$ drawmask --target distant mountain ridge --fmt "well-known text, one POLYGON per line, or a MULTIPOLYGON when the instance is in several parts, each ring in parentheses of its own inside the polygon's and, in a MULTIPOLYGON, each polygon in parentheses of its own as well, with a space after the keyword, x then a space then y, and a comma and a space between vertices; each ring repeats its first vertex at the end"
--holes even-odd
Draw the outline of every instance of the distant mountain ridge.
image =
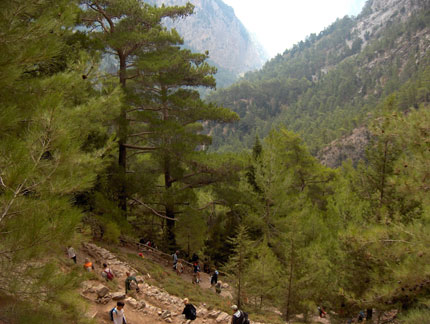
POLYGON ((218 83, 221 86, 228 85, 234 82, 238 76, 246 72, 261 68, 267 59, 267 55, 261 45, 256 42, 235 14, 233 8, 226 4, 221 0, 145 0, 145 2, 159 6, 163 4, 167 6, 172 5, 184 5, 189 1, 196 7, 193 15, 172 23, 167 21, 167 25, 175 28, 184 39, 184 45, 194 51, 201 52, 209 51, 210 62, 217 66, 219 70, 217 77, 218 83))
POLYGON ((358 132, 349 140, 335 141, 351 134, 353 130, 367 124, 379 112, 388 96, 401 91, 401 100, 397 108, 404 111, 412 107, 418 107, 426 97, 426 88, 419 84, 411 84, 417 80, 423 79, 422 84, 426 84, 425 72, 430 66, 430 0, 368 0, 362 12, 356 17, 346 17, 339 19, 319 34, 311 34, 305 39, 266 63, 260 71, 247 73, 243 79, 226 89, 221 89, 208 98, 232 109, 238 113, 241 120, 233 125, 214 126, 208 130, 213 137, 214 147, 220 150, 235 150, 252 147, 257 135, 264 138, 273 127, 283 126, 299 134, 314 154, 320 156, 323 161, 335 161, 336 166, 350 156, 362 157, 364 152, 348 153, 353 146, 364 148, 367 135, 357 137, 358 132), (322 149, 331 143, 337 149, 322 149), (341 145, 349 145, 348 150, 341 149, 341 145), (323 153, 340 155, 328 157, 323 153), (359 138, 360 145, 352 144, 359 138))

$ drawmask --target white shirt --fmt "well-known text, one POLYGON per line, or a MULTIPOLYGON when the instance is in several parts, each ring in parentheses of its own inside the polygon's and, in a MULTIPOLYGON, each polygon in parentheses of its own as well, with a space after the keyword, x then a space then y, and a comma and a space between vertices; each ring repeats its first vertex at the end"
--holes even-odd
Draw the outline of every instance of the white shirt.
MULTIPOLYGON (((124 309, 119 310, 115 307, 114 311, 113 312, 113 320, 114 324, 123 324, 123 319, 125 320, 124 309)), ((124 320, 124 322, 125 324, 126 322, 124 320)))
POLYGON ((72 258, 76 256, 75 251, 73 247, 71 247, 67 250, 69 258, 72 258))

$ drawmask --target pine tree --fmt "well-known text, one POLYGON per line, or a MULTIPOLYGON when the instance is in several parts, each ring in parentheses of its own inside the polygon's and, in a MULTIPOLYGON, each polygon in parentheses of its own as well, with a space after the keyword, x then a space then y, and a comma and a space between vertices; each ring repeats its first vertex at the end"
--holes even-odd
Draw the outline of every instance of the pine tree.
POLYGON ((149 166, 153 172, 159 172, 163 180, 164 191, 160 194, 153 196, 157 204, 164 207, 164 211, 157 212, 158 216, 162 214, 166 222, 166 239, 167 247, 172 250, 176 249, 175 235, 174 231, 176 215, 183 212, 179 207, 185 203, 192 204, 195 199, 193 189, 209 185, 222 179, 227 171, 209 159, 208 155, 203 151, 205 146, 211 145, 211 138, 203 133, 202 123, 213 121, 224 123, 233 121, 237 119, 237 115, 229 110, 203 101, 195 88, 200 87, 214 88, 215 84, 214 74, 217 70, 206 63, 208 55, 195 53, 170 44, 159 47, 156 51, 139 55, 136 64, 135 74, 140 76, 133 80, 133 106, 136 110, 134 114, 134 121, 130 128, 135 132, 129 136, 133 142, 127 146, 151 153, 153 163, 149 166))
POLYGON ((225 270, 231 277, 235 282, 235 291, 237 306, 240 308, 243 304, 243 298, 245 294, 244 288, 246 284, 245 281, 245 277, 250 261, 250 259, 253 253, 252 242, 249 238, 247 233, 247 229, 244 225, 240 225, 238 229, 237 234, 235 237, 229 239, 229 243, 234 246, 233 251, 230 257, 228 262, 225 266, 225 270))
POLYGON ((273 252, 267 245, 267 241, 263 241, 255 250, 255 256, 251 261, 246 273, 246 280, 245 278, 247 294, 250 298, 254 297, 259 301, 254 303, 261 309, 265 301, 273 305, 273 301, 277 300, 280 292, 281 282, 281 265, 275 254, 273 252))
POLYGON ((17 301, 29 301, 40 305, 49 300, 54 302, 64 286, 55 261, 45 260, 53 253, 58 253, 63 244, 72 236, 82 212, 72 204, 77 194, 91 187, 101 166, 100 156, 104 154, 106 142, 98 146, 87 146, 92 134, 106 134, 108 129, 104 125, 116 112, 120 102, 119 91, 96 91, 96 86, 100 86, 99 76, 93 75, 84 78, 94 60, 83 51, 71 52, 72 48, 79 49, 79 44, 73 40, 73 23, 79 8, 74 2, 44 0, 33 2, 23 1, 2 2, 0 6, 0 25, 4 33, 0 40, 0 73, 1 77, 0 99, 0 233, 0 286, 3 294, 17 301), (37 292, 39 299, 33 299, 37 292))
MULTIPOLYGON (((82 0, 81 5, 83 9, 81 20, 89 30, 89 34, 99 41, 106 54, 115 56, 119 63, 118 75, 120 84, 127 94, 127 81, 137 76, 130 73, 130 69, 134 64, 137 55, 153 51, 159 43, 171 43, 178 44, 182 42, 175 30, 169 31, 161 24, 162 19, 168 17, 174 19, 188 15, 193 12, 193 6, 189 3, 183 7, 167 7, 163 6, 159 8, 138 0, 82 0)), ((127 211, 127 194, 126 183, 127 161, 127 149, 136 149, 128 143, 130 113, 134 108, 129 106, 126 99, 117 119, 117 135, 119 148, 118 159, 120 177, 118 197, 120 209, 127 211)))

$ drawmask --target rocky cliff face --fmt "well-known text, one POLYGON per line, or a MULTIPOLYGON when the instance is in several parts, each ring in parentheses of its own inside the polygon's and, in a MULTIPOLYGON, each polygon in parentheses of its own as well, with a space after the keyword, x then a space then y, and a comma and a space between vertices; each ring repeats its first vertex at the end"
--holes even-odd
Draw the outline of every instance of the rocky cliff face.
POLYGON ((195 13, 191 16, 174 23, 167 21, 167 25, 175 28, 184 39, 186 47, 198 52, 202 52, 209 51, 210 59, 224 74, 229 74, 234 77, 242 73, 260 68, 266 60, 267 56, 261 46, 254 41, 244 26, 236 16, 233 9, 220 0, 147 0, 148 3, 159 5, 163 4, 168 5, 183 5, 190 1, 195 7, 195 13))

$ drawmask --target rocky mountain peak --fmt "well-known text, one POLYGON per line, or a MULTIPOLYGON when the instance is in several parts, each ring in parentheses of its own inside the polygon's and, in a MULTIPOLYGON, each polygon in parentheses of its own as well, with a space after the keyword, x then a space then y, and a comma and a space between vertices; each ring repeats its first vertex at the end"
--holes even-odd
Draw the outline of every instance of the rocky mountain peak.
POLYGON ((195 11, 193 15, 173 23, 167 21, 167 25, 176 28, 180 35, 184 38, 185 46, 195 51, 202 52, 209 51, 210 61, 220 69, 235 76, 248 71, 257 69, 261 67, 267 59, 267 55, 259 44, 254 40, 241 22, 236 16, 233 9, 221 0, 147 0, 148 3, 159 5, 184 5, 190 1, 195 7, 195 11))

